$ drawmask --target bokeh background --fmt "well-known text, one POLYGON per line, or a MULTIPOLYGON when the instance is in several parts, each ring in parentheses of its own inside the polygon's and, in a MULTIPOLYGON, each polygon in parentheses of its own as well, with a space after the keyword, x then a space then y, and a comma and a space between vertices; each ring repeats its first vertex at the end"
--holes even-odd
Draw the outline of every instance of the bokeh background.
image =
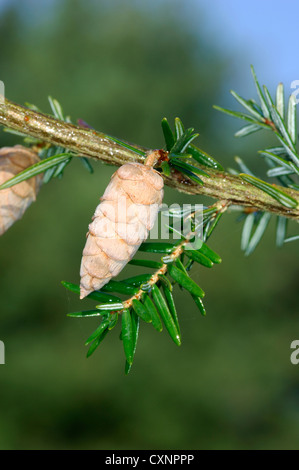
MULTIPOLYGON (((0 338, 6 344, 6 365, 0 366, 0 449, 298 449, 299 417, 299 367, 290 363, 290 342, 299 337, 298 284, 298 246, 290 243, 279 250, 275 247, 275 224, 273 219, 261 244, 252 256, 245 258, 240 250, 241 226, 234 215, 226 215, 209 244, 222 255, 223 263, 212 270, 195 267, 193 275, 206 292, 207 318, 202 318, 185 292, 176 292, 183 339, 182 347, 177 348, 165 332, 159 334, 149 325, 143 325, 134 365, 130 375, 125 377, 122 345, 116 332, 108 336, 93 356, 87 360, 84 341, 98 323, 93 319, 70 319, 65 313, 79 309, 79 301, 60 285, 62 279, 78 283, 80 259, 88 223, 114 168, 94 163, 95 173, 90 176, 77 160, 66 171, 63 180, 51 182, 42 188, 37 201, 27 212, 0 240, 0 338)), ((283 79, 289 95, 291 81, 299 78, 298 60, 298 1, 241 2, 234 0, 111 1, 73 0, 1 0, 0 5, 0 79, 6 83, 6 97, 20 103, 31 102, 50 113, 47 95, 57 98, 74 121, 80 117, 99 130, 153 148, 163 145, 160 121, 164 116, 171 120, 176 116, 200 132, 199 145, 227 166, 234 166, 233 156, 238 154, 262 177, 264 169, 256 151, 272 142, 266 133, 238 140, 232 136, 241 124, 213 110, 213 103, 238 109, 228 91, 232 88, 247 97, 256 97, 248 66, 253 63, 260 78, 273 91, 276 84, 283 79)), ((201 198, 191 198, 166 189, 166 202, 206 202, 201 198)), ((18 138, 0 131, 1 146, 19 143, 18 138)), ((130 267, 125 274, 136 272, 130 267)))

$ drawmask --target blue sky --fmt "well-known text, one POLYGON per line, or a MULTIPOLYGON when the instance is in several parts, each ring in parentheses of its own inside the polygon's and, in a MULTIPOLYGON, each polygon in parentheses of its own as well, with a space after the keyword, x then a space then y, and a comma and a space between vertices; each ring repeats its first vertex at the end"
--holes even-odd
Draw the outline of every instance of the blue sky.
MULTIPOLYGON (((160 4, 166 3, 174 7, 179 4, 181 11, 185 13, 198 29, 206 31, 207 38, 213 38, 225 55, 235 57, 237 62, 228 83, 229 88, 240 88, 240 82, 244 84, 244 92, 248 87, 251 81, 249 66, 253 64, 262 83, 267 83, 272 90, 279 81, 284 81, 287 93, 291 93, 290 83, 294 80, 299 80, 299 30, 298 26, 299 18, 299 0, 251 0, 247 2, 240 0, 147 0, 142 2, 134 0, 126 0, 139 5, 156 7, 160 4)), ((33 7, 34 16, 44 12, 52 3, 56 4, 57 0, 23 0, 21 3, 33 7)), ((0 9, 14 2, 14 0, 0 0, 0 9)), ((118 4, 122 3, 117 0, 118 4)))
MULTIPOLYGON (((299 78, 299 0, 251 0, 247 2, 239 0, 194 0, 192 4, 202 8, 207 17, 206 30, 216 36, 219 46, 225 50, 229 50, 235 54, 240 55, 240 66, 247 67, 252 63, 255 67, 261 81, 273 86, 280 81, 284 82, 286 91, 290 90, 290 82, 299 78)), ((247 69, 239 73, 248 74, 247 69)))

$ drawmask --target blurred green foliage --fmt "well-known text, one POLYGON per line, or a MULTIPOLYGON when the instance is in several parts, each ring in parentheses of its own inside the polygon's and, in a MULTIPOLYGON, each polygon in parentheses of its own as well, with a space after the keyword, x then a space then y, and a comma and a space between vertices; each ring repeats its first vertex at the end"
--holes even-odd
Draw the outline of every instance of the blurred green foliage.
MULTIPOLYGON (((78 283, 80 259, 87 227, 97 203, 114 169, 97 163, 94 175, 89 175, 77 161, 66 170, 63 181, 53 181, 42 189, 35 204, 0 240, 1 297, 0 338, 6 344, 6 365, 0 367, 0 449, 195 449, 298 448, 297 437, 299 429, 299 367, 290 364, 290 342, 296 338, 298 321, 297 292, 298 269, 296 245, 291 243, 279 250, 275 248, 273 226, 253 256, 246 259, 239 249, 241 226, 234 223, 234 215, 226 216, 209 244, 222 256, 223 263, 211 272, 197 267, 193 277, 206 291, 207 318, 202 318, 185 292, 176 292, 183 342, 180 348, 176 347, 165 332, 158 334, 150 325, 143 325, 133 371, 128 378, 124 376, 121 343, 115 334, 110 334, 96 353, 87 361, 84 341, 97 325, 96 319, 67 319, 66 313, 78 309, 80 302, 60 285, 62 278, 78 283)), ((31 102, 48 112, 47 95, 56 96, 73 119, 82 118, 97 129, 145 146, 158 147, 164 142, 159 123, 164 114, 171 120, 178 114, 188 126, 193 126, 203 135, 200 145, 208 151, 218 149, 216 156, 223 164, 222 154, 232 155, 233 150, 215 138, 220 130, 212 122, 221 122, 212 107, 220 98, 220 86, 226 69, 232 59, 218 55, 215 38, 204 37, 187 22, 180 2, 161 2, 141 7, 134 2, 66 0, 58 2, 15 2, 0 16, 0 44, 1 80, 5 81, 7 97, 20 103, 31 102)), ((167 189, 165 202, 195 202, 194 199, 167 189)), ((13 136, 1 132, 1 146, 17 143, 13 136)), ((135 273, 139 267, 129 266, 126 273, 135 273)))

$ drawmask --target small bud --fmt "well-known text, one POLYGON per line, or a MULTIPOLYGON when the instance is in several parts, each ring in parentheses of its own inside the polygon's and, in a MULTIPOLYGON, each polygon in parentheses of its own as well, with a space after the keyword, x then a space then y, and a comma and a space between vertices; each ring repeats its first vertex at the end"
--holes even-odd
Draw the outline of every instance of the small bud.
MULTIPOLYGON (((22 217, 24 213, 29 206, 35 199, 41 185, 42 179, 42 175, 38 175, 6 189, 0 190, 0 236, 15 222, 22 217)), ((12 147, 4 147, 0 149, 0 184, 2 184, 27 168, 40 161, 39 157, 36 153, 29 149, 20 145, 12 147)))

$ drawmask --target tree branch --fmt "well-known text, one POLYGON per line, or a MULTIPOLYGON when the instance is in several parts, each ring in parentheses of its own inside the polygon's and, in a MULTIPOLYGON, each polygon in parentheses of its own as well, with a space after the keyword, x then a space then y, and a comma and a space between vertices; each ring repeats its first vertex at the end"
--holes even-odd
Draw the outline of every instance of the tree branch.
MULTIPOLYGON (((145 148, 118 141, 112 137, 94 130, 84 128, 58 120, 48 115, 36 112, 5 99, 5 104, 0 104, 0 124, 54 145, 65 147, 78 155, 96 159, 112 165, 120 165, 132 161, 144 162, 147 151, 145 148)), ((299 192, 288 188, 276 186, 282 191, 298 201, 297 208, 287 208, 261 190, 242 180, 239 176, 204 167, 202 168, 210 174, 209 178, 201 175, 204 185, 198 185, 187 179, 181 173, 174 171, 170 177, 163 176, 167 185, 187 194, 204 195, 233 204, 254 208, 299 220, 299 192)))

